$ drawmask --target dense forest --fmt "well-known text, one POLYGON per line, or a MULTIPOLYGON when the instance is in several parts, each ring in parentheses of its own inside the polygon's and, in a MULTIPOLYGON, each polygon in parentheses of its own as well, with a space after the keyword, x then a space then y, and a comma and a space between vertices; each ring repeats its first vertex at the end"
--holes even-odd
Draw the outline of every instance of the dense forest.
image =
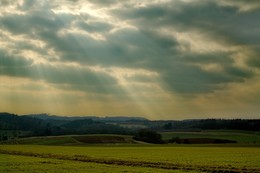
MULTIPOLYGON (((18 115, 7 113, 0 113, 0 129, 2 132, 9 131, 15 131, 15 137, 40 136, 60 135, 79 134, 124 134, 133 135, 137 134, 137 138, 145 138, 141 135, 145 132, 139 130, 147 130, 159 132, 166 131, 197 131, 215 129, 237 130, 260 131, 260 119, 251 119, 211 119, 191 120, 173 121, 175 120, 161 121, 151 121, 144 118, 138 117, 97 117, 93 116, 89 117, 88 116, 82 117, 73 117, 51 116, 47 114, 29 115, 18 115), (17 133, 18 132, 26 132, 24 133, 17 133)), ((0 140, 6 140, 8 135, 1 133, 0 140)), ((153 135, 149 131, 144 134, 153 135)))
MULTIPOLYGON (((76 134, 133 134, 133 130, 123 127, 109 123, 107 123, 100 121, 95 121, 91 119, 86 118, 82 119, 75 119, 73 118, 65 120, 63 119, 59 120, 55 119, 42 119, 30 116, 19 116, 14 114, 6 113, 0 113, 0 131, 22 131, 27 133, 22 133, 18 134, 18 137, 37 136, 63 135, 76 134)), ((6 140, 6 137, 1 137, 2 139, 5 138, 6 140)))
POLYGON ((158 129, 171 130, 213 130, 217 129, 236 130, 241 130, 256 131, 260 131, 260 119, 211 119, 204 119, 200 120, 190 120, 176 121, 160 122, 160 124, 164 124, 163 126, 159 126, 158 129))

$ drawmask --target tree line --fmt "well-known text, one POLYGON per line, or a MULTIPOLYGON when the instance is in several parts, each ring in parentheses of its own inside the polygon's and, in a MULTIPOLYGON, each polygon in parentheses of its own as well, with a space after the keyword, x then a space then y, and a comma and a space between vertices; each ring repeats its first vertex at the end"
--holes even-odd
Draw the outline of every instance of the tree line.
POLYGON ((112 122, 110 118, 109 121, 94 119, 94 120, 89 117, 84 118, 80 119, 54 119, 46 117, 44 119, 40 119, 35 117, 25 116, 19 116, 14 114, 6 113, 0 113, 0 135, 0 140, 7 140, 9 135, 4 131, 12 131, 11 136, 16 137, 42 136, 59 135, 82 134, 124 134, 136 136, 135 137, 136 140, 140 140, 145 142, 156 143, 162 143, 161 136, 156 132, 169 131, 195 131, 216 129, 237 130, 260 131, 260 120, 258 119, 253 120, 239 119, 232 119, 228 120, 224 119, 211 119, 191 120, 173 121, 175 120, 163 121, 152 121, 139 119, 137 120, 124 120, 123 119, 121 123, 120 120, 113 121, 112 122), (136 128, 133 124, 137 125, 141 128, 136 128), (25 131, 26 133, 21 133, 21 131, 25 131), (127 127, 127 124, 132 125, 127 127))
POLYGON ((256 131, 260 131, 260 119, 228 119, 230 120, 224 119, 204 119, 200 120, 192 120, 174 121, 164 122, 164 125, 158 127, 158 129, 165 130, 214 130, 218 129, 235 130, 239 130, 256 131))

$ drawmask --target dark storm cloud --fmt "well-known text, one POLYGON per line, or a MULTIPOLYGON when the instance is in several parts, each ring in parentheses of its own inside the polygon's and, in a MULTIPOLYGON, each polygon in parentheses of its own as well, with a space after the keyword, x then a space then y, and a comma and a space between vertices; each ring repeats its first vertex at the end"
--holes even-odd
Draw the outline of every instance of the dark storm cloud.
POLYGON ((134 75, 130 76, 126 76, 125 79, 132 82, 143 83, 151 83, 156 82, 157 79, 158 81, 158 78, 154 76, 144 75, 134 75))
POLYGON ((114 5, 119 1, 117 0, 104 0, 106 1, 102 0, 89 0, 90 2, 99 6, 103 7, 112 6, 110 5, 114 5))
MULTIPOLYGON (((206 35, 214 41, 222 43, 230 44, 230 46, 237 45, 249 45, 260 44, 260 29, 259 31, 260 23, 257 19, 260 15, 259 11, 254 11, 240 12, 238 7, 234 6, 219 6, 215 1, 199 1, 188 3, 184 3, 180 1, 170 1, 170 2, 133 8, 115 9, 112 14, 128 21, 139 28, 145 30, 145 28, 154 29, 166 27, 174 29, 181 32, 195 31, 206 35)), ((153 65, 153 68, 160 73, 168 87, 168 88, 182 93, 207 92, 212 91, 218 88, 218 84, 226 84, 230 82, 242 82, 247 78, 254 76, 252 71, 245 70, 241 68, 232 66, 234 60, 230 57, 232 53, 222 52, 218 52, 199 54, 188 54, 175 52, 171 57, 172 58, 164 58, 165 62, 160 62, 161 65, 153 65), (224 71, 221 73, 209 72, 193 66, 186 66, 187 63, 202 63, 200 64, 216 63, 224 67, 224 71), (176 70, 175 65, 169 65, 169 63, 175 64, 181 62, 182 62, 176 70)), ((254 3, 259 3, 256 0, 254 3)), ((256 60, 255 59, 250 61, 252 62, 256 60)), ((256 51, 254 48, 252 51, 256 51)))
POLYGON ((168 56, 172 51, 168 49, 177 45, 176 41, 171 39, 165 38, 158 35, 153 35, 150 33, 132 29, 123 29, 107 36, 106 41, 93 39, 89 36, 84 36, 81 34, 73 33, 69 33, 62 35, 58 35, 54 33, 45 32, 41 33, 41 37, 48 43, 49 47, 53 48, 61 54, 62 60, 66 61, 79 62, 82 64, 107 66, 124 67, 139 68, 143 68, 151 63, 155 63, 165 56, 168 56))
POLYGON ((249 57, 248 58, 247 63, 248 65, 253 67, 260 68, 260 45, 254 47, 255 51, 254 54, 249 57))
POLYGON ((103 72, 99 72, 90 70, 85 68, 81 68, 68 66, 56 66, 41 64, 33 64, 33 61, 25 59, 22 57, 9 55, 1 49, 0 54, 0 74, 11 77, 20 77, 27 78, 35 80, 43 80, 54 85, 59 88, 68 88, 76 90, 80 89, 81 90, 87 92, 92 92, 94 91, 98 93, 112 93, 110 92, 116 93, 116 91, 120 92, 120 88, 117 85, 117 80, 113 77, 103 72))
POLYGON ((94 32, 107 32, 109 31, 114 27, 109 24, 104 22, 91 22, 87 23, 82 21, 79 21, 77 24, 78 27, 86 31, 91 33, 94 32))
POLYGON ((204 71, 201 69, 197 67, 185 65, 179 64, 181 65, 176 66, 171 70, 173 71, 164 71, 162 75, 163 78, 165 82, 166 87, 171 90, 176 92, 183 93, 204 93, 211 92, 217 89, 223 88, 223 84, 225 84, 231 82, 243 82, 243 78, 246 76, 246 72, 241 71, 228 68, 228 72, 216 72, 204 71))
POLYGON ((43 32, 47 32, 54 33, 63 28, 64 28, 68 27, 73 17, 74 16, 70 15, 70 18, 66 18, 67 20, 64 19, 64 16, 55 15, 55 14, 51 12, 47 13, 44 11, 36 11, 28 14, 22 15, 13 14, 0 17, 1 26, 13 34, 18 34, 31 35, 37 37, 38 35, 36 34, 43 32))
MULTIPOLYGON (((75 14, 62 12, 56 13, 51 9, 58 5, 50 3, 38 1, 26 1, 16 8, 25 14, 14 13, 0 16, 0 28, 14 35, 23 35, 27 37, 43 41, 46 45, 43 49, 55 51, 56 59, 43 53, 45 59, 55 61, 59 63, 68 62, 75 62, 84 66, 115 67, 133 69, 143 69, 157 73, 164 83, 162 86, 168 90, 180 93, 205 93, 220 89, 225 85, 232 82, 242 82, 246 79, 254 76, 253 72, 234 66, 233 52, 221 51, 197 53, 190 51, 182 51, 178 48, 184 45, 173 37, 167 37, 159 28, 165 28, 171 33, 171 29, 180 32, 188 32, 193 31, 203 34, 213 42, 224 43, 231 46, 240 46, 260 44, 260 24, 258 20, 260 16, 260 10, 240 12, 239 7, 219 5, 216 1, 197 1, 186 3, 178 0, 169 2, 153 3, 140 7, 132 5, 123 5, 127 2, 110 0, 111 1, 89 1, 102 8, 111 6, 115 3, 120 3, 122 8, 107 10, 108 14, 121 22, 125 22, 133 26, 116 28, 116 24, 103 20, 98 20, 92 15, 85 12, 86 18, 82 18, 82 14, 75 14), (214 63, 224 68, 221 72, 207 71, 196 65, 208 65, 214 63), (100 34, 104 39, 97 39, 94 34, 100 34)), ((21 61, 21 67, 6 67, 9 60, 2 58, 6 65, 1 69, 4 74, 8 75, 42 79, 49 83, 62 84, 69 84, 71 88, 93 90, 85 86, 100 86, 100 90, 105 90, 102 85, 111 86, 116 89, 117 80, 103 72, 96 72, 84 69, 69 68, 65 66, 37 65, 22 66, 30 61, 22 58, 16 62, 21 61)), ((258 60, 253 57, 249 57, 250 61, 249 65, 258 60)), ((25 48, 39 52, 37 48, 25 48)), ((8 64, 17 61, 12 56, 13 61, 8 64)), ((73 1, 74 4, 82 1, 73 1)), ((259 57, 259 51, 255 57, 259 57)))
POLYGON ((27 67, 32 65, 33 61, 24 59, 25 58, 19 57, 15 57, 11 55, 10 55, 6 52, 4 50, 0 49, 0 70, 2 70, 4 68, 14 68, 27 67))
MULTIPOLYGON (((59 67, 49 66, 38 66, 34 68, 38 68, 38 73, 36 77, 37 78, 41 78, 45 80, 49 83, 51 83, 57 85, 57 87, 64 89, 77 90, 84 91, 88 93, 90 92, 106 94, 111 94, 111 93, 115 94, 120 93, 120 89, 118 85, 117 80, 113 77, 103 72, 99 72, 86 69, 82 69, 77 67, 67 67, 67 68, 63 66, 59 67)), ((34 69, 34 71, 37 70, 37 69, 34 69)))
POLYGON ((250 78, 254 76, 254 74, 251 70, 247 70, 232 66, 228 66, 225 70, 229 75, 232 75, 232 77, 244 79, 242 78, 250 78))
POLYGON ((193 52, 179 55, 176 59, 177 62, 186 63, 196 63, 203 64, 218 63, 224 66, 225 65, 229 65, 235 62, 234 61, 230 56, 232 55, 231 53, 223 52, 219 51, 221 52, 207 53, 208 54, 194 53, 193 52))
POLYGON ((166 26, 173 27, 178 30, 183 31, 196 30, 201 32, 205 32, 211 36, 218 37, 222 39, 228 39, 228 41, 239 44, 244 44, 259 43, 260 37, 260 31, 256 28, 260 28, 260 24, 257 19, 259 18, 260 14, 260 10, 245 12, 239 12, 239 7, 227 6, 220 6, 214 1, 198 1, 189 3, 185 3, 180 1, 170 1, 170 2, 147 6, 145 7, 117 9, 113 12, 115 15, 120 17, 125 20, 129 20, 133 23, 139 27, 146 28, 154 28, 166 26))
POLYGON ((251 66, 253 67, 257 67, 260 68, 260 56, 256 56, 258 57, 250 58, 247 63, 251 66))

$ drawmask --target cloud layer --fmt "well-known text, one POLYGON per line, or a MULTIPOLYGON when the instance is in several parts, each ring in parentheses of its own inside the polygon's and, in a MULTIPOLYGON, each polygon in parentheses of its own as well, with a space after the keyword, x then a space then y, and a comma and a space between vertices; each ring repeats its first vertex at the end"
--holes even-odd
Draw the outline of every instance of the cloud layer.
MULTIPOLYGON (((209 113, 214 115, 220 111, 226 116, 227 114, 234 117, 237 111, 246 112, 253 110, 253 117, 259 116, 259 109, 255 107, 260 101, 254 97, 260 92, 255 89, 259 85, 260 27, 258 20, 260 16, 260 2, 240 0, 216 1, 197 0, 193 1, 185 0, 137 1, 133 0, 127 1, 110 0, 106 1, 68 1, 28 0, 20 1, 0 1, 0 77, 3 83, 9 83, 18 79, 34 85, 44 85, 52 88, 56 97, 62 98, 61 107, 68 106, 63 95, 73 95, 73 93, 81 93, 75 99, 80 101, 79 112, 72 109, 66 112, 51 110, 57 113, 69 114, 74 111, 77 115, 85 112, 84 106, 93 102, 93 111, 89 110, 85 113, 105 115, 106 114, 134 114, 150 116, 155 119, 159 115, 163 115, 167 118, 191 117, 209 113), (249 95, 238 93, 238 86, 245 89, 243 91, 249 95), (209 105, 216 105, 216 109, 208 110, 209 105), (236 100, 235 106, 227 107, 234 102, 232 98, 236 100), (136 111, 129 111, 134 104, 136 111), (200 105, 196 102, 203 103, 207 105, 200 105), (106 106, 107 100, 111 103, 106 106), (225 100, 225 96, 231 98, 225 100), (98 101, 94 105, 93 100, 98 101)), ((2 85, 0 92, 5 93, 2 99, 3 105, 9 105, 12 93, 8 93, 7 88, 15 87, 16 94, 23 95, 20 84, 2 85)), ((53 100, 50 98, 41 102, 48 104, 53 100)), ((17 112, 28 112, 29 110, 20 108, 17 112)), ((9 106, 8 112, 14 108, 9 106)), ((42 89, 47 93, 49 89, 42 89)), ((14 101, 14 104, 23 104, 14 101)))

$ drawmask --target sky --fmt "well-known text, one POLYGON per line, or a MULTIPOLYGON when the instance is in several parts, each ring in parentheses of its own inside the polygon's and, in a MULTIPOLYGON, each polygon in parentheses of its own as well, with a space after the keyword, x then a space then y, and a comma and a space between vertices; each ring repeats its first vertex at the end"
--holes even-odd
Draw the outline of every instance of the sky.
POLYGON ((125 1, 115 0, 0 0, 0 112, 9 112, 19 114, 46 113, 65 116, 80 115, 111 116, 141 116, 150 119, 187 119, 210 118, 260 118, 260 0, 129 0, 125 1))

